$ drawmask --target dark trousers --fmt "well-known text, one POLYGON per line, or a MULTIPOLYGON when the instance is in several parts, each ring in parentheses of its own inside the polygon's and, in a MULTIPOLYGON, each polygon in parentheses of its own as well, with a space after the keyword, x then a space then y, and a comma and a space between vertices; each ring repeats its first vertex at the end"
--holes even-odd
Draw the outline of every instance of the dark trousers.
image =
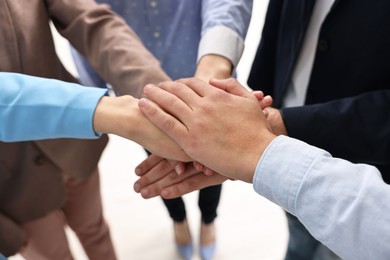
MULTIPOLYGON (((218 185, 207 187, 199 191, 199 196, 198 205, 200 209, 202 221, 206 224, 212 223, 217 216, 217 209, 219 202, 221 193, 222 185, 218 185)), ((186 211, 184 202, 182 197, 172 199, 162 199, 167 208, 170 216, 175 222, 183 222, 186 218, 186 211)), ((145 149, 148 156, 152 154, 145 149)))
MULTIPOLYGON (((212 223, 217 216, 217 208, 219 203, 221 192, 222 185, 215 185, 217 186, 212 186, 199 190, 199 196, 198 205, 200 209, 202 221, 206 224, 212 223)), ((164 203, 168 210, 170 217, 176 222, 183 222, 186 218, 186 214, 185 205, 183 199, 180 197, 173 199, 163 199, 164 203)))

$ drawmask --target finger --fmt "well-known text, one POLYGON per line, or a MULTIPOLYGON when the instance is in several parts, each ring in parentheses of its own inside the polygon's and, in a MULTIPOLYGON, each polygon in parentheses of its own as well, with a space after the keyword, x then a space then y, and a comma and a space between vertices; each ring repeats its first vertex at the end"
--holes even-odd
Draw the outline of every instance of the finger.
POLYGON ((162 158, 153 154, 151 155, 137 166, 136 165, 135 171, 136 175, 141 176, 147 172, 151 169, 159 162, 165 159, 163 158, 162 158))
POLYGON ((237 80, 233 78, 228 78, 230 79, 222 79, 224 80, 214 79, 210 80, 210 84, 213 86, 232 94, 239 96, 253 99, 254 98, 253 94, 240 84, 237 80))
POLYGON ((143 188, 148 186, 160 180, 173 172, 177 175, 173 168, 172 167, 167 160, 162 160, 135 182, 134 187, 135 192, 140 192, 143 188))
MULTIPOLYGON (((178 87, 178 83, 174 82, 165 82, 159 84, 159 87, 155 86, 156 85, 149 84, 144 87, 144 94, 161 108, 181 121, 184 118, 188 118, 191 109, 185 100, 180 99, 176 94, 181 89, 185 89, 181 83, 178 87), (164 88, 161 86, 165 86, 164 88)), ((192 99, 195 94, 192 90, 192 96, 190 92, 192 99)))
POLYGON ((205 175, 210 176, 214 174, 215 172, 209 168, 205 167, 204 171, 205 175))
POLYGON ((194 167, 188 167, 188 168, 183 174, 179 175, 178 175, 173 171, 166 175, 162 179, 147 186, 142 188, 140 191, 140 193, 143 198, 150 198, 152 197, 159 196, 162 190, 165 188, 175 184, 181 182, 187 178, 197 174, 202 174, 203 176, 203 172, 201 172, 197 171, 194 167))
POLYGON ((177 82, 185 85, 189 88, 191 89, 199 95, 197 96, 203 97, 207 95, 213 91, 213 88, 210 88, 210 85, 206 82, 197 78, 183 78, 185 79, 180 79, 175 82, 177 82))
POLYGON ((199 171, 203 171, 204 167, 203 164, 202 164, 198 162, 194 161, 193 164, 195 168, 199 171))
POLYGON ((252 94, 254 94, 258 101, 261 108, 262 109, 264 109, 268 107, 272 106, 273 100, 271 96, 270 95, 264 96, 264 93, 261 91, 252 91, 252 94))
POLYGON ((166 199, 170 199, 179 197, 193 191, 201 189, 209 186, 213 186, 222 183, 228 179, 220 174, 215 174, 211 176, 207 176, 203 174, 196 174, 186 179, 182 182, 173 185, 165 188, 161 192, 161 196, 166 199))
POLYGON ((264 109, 268 107, 271 107, 273 102, 273 98, 271 96, 267 95, 268 96, 265 96, 261 102, 261 108, 264 109))
MULTIPOLYGON (((168 92, 173 95, 174 95, 187 105, 190 109, 192 104, 197 104, 202 96, 198 93, 192 88, 188 85, 183 83, 184 82, 189 83, 193 81, 189 80, 182 80, 163 82, 158 84, 158 87, 168 92)), ((209 85, 198 79, 193 79, 194 83, 195 81, 196 83, 192 85, 198 86, 200 84, 204 84, 209 85)))
POLYGON ((178 161, 172 160, 168 160, 169 163, 179 176, 181 174, 185 171, 186 165, 185 167, 186 163, 178 161))
POLYGON ((214 171, 208 168, 202 164, 198 162, 194 161, 193 164, 195 168, 199 171, 205 172, 203 173, 206 175, 211 175, 215 173, 214 171))
POLYGON ((261 91, 252 91, 252 94, 256 96, 254 97, 256 97, 258 101, 262 101, 264 97, 264 93, 261 91))
POLYGON ((263 112, 264 116, 267 118, 269 114, 268 110, 266 109, 264 109, 263 112))
POLYGON ((140 109, 151 122, 163 131, 179 144, 183 142, 186 135, 187 135, 188 131, 187 127, 183 123, 173 116, 165 112, 155 104, 147 99, 141 98, 138 104, 140 109))

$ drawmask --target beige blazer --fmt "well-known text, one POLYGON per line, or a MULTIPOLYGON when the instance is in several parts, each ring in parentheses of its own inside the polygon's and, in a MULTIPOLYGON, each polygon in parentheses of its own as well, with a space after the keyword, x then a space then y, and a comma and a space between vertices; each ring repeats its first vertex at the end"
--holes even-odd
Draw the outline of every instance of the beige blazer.
MULTIPOLYGON (((0 0, 0 71, 15 72, 73 82, 77 81, 65 69, 56 54, 49 24, 50 19, 62 35, 70 41, 91 63, 104 79, 114 87, 117 93, 128 94, 139 97, 145 84, 168 80, 166 74, 161 70, 159 62, 144 48, 140 41, 121 18, 115 14, 105 5, 98 5, 92 0, 0 0)), ((10 256, 18 251, 25 240, 25 234, 20 227, 21 223, 38 218, 55 209, 60 208, 64 201, 64 189, 61 172, 65 172, 77 178, 87 177, 95 168, 108 139, 104 136, 98 140, 83 140, 63 139, 15 143, 0 143, 0 252, 10 256)))

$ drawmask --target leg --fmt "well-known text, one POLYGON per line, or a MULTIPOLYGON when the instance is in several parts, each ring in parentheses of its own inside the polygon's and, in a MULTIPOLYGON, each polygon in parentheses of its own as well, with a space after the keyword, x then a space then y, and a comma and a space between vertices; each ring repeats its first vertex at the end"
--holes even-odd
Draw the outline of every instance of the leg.
MULTIPOLYGON (((186 217, 186 212, 184 203, 183 199, 181 197, 173 199, 166 199, 162 198, 164 203, 167 208, 169 214, 173 221, 174 233, 175 238, 176 248, 180 255, 186 260, 191 259, 193 252, 192 240, 191 235, 186 217)), ((144 149, 149 157, 151 154, 148 150, 144 149)))
POLYGON ((316 251, 314 257, 315 260, 340 260, 342 259, 338 256, 332 251, 327 247, 324 245, 320 243, 320 245, 318 246, 316 251))
POLYGON ((199 200, 198 204, 201 211, 202 219, 202 223, 203 221, 206 225, 212 223, 217 216, 217 208, 219 203, 221 192, 222 185, 215 185, 217 186, 213 186, 202 189, 199 193, 199 200))
POLYGON ((99 259, 103 259, 107 260, 116 259, 114 248, 111 239, 108 226, 104 219, 103 214, 100 190, 99 173, 97 168, 92 175, 83 180, 76 180, 69 177, 65 177, 65 181, 67 192, 67 199, 63 209, 68 224, 76 234, 80 241, 86 253, 91 260, 99 259))
POLYGON ((289 232, 290 238, 289 236, 288 248, 286 253, 285 260, 335 260, 340 258, 331 251, 325 246, 315 239, 307 230, 296 217, 286 212, 288 223, 289 232))
POLYGON ((222 185, 217 185, 202 189, 199 193, 199 200, 198 204, 201 211, 202 219, 201 223, 200 238, 200 252, 202 260, 208 260, 213 258, 215 252, 216 246, 216 234, 214 221, 217 216, 217 208, 219 203, 221 192, 222 185))
POLYGON ((19 253, 27 260, 33 260, 37 259, 42 260, 50 260, 54 259, 71 260, 73 259, 69 247, 64 228, 65 222, 63 214, 61 210, 57 210, 50 213, 42 218, 28 222, 22 225, 27 235, 28 240, 26 245, 23 247, 19 253))
POLYGON ((175 222, 183 222, 186 218, 186 212, 184 202, 182 198, 180 196, 179 198, 171 199, 163 199, 163 201, 165 205, 166 206, 170 216, 175 222))
POLYGON ((173 221, 175 240, 177 250, 182 257, 186 260, 191 259, 193 252, 192 240, 190 231, 188 223, 186 219, 186 212, 184 203, 183 199, 181 197, 173 199, 163 199, 163 201, 166 206, 168 210, 169 214, 173 221))

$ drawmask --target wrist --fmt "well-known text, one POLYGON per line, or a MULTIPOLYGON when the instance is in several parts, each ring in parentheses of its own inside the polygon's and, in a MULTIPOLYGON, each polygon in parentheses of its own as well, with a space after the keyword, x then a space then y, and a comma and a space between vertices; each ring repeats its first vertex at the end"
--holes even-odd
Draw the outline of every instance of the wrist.
POLYGON ((248 157, 246 162, 243 166, 243 179, 241 180, 249 183, 253 183, 254 174, 255 174, 258 163, 266 150, 270 144, 277 136, 273 133, 268 130, 269 129, 264 129, 264 131, 260 131, 258 136, 258 140, 255 141, 256 146, 254 147, 252 152, 248 152, 248 157))
POLYGON ((232 74, 233 66, 231 62, 226 58, 222 56, 213 54, 209 54, 202 57, 198 63, 197 69, 195 75, 195 77, 199 78, 207 82, 212 78, 221 79, 229 78, 232 74))
POLYGON ((134 126, 137 126, 134 122, 136 119, 138 107, 137 103, 137 99, 127 95, 119 97, 102 97, 97 106, 95 111, 93 123, 94 129, 96 132, 105 133, 110 133, 118 135, 124 137, 129 138, 133 138, 136 133, 134 126))
POLYGON ((267 116, 267 121, 270 127, 273 134, 278 135, 288 135, 287 130, 284 124, 283 118, 281 114, 280 110, 273 108, 270 107, 265 109, 268 115, 267 116))

